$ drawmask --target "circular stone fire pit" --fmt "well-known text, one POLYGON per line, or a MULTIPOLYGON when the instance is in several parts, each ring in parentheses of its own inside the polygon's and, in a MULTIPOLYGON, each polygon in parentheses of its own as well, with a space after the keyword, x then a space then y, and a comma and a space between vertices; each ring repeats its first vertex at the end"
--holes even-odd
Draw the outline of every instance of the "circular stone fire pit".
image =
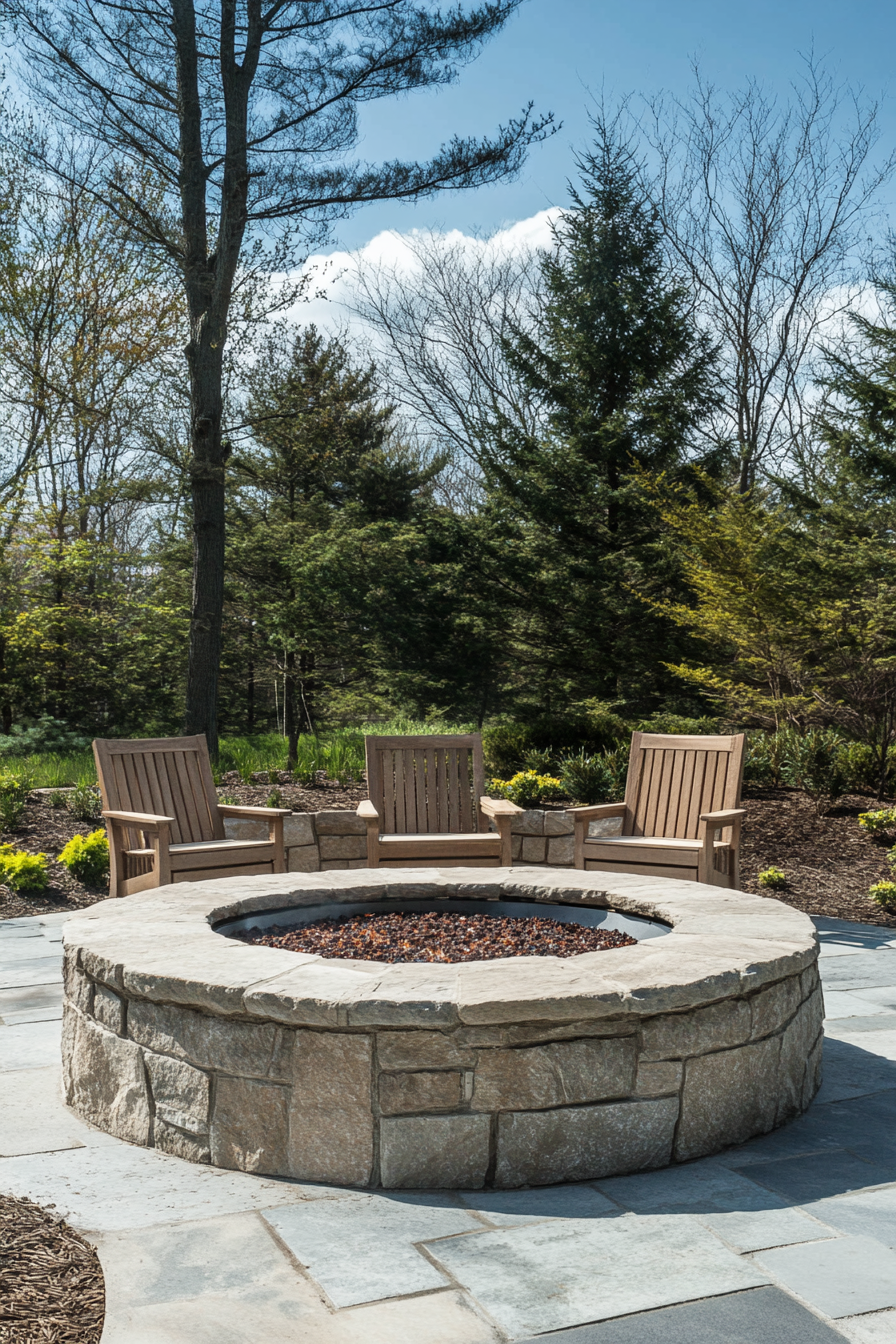
POLYGON ((808 917, 776 901, 697 884, 608 873, 516 868, 332 871, 179 884, 91 907, 66 922, 64 1053, 66 1100, 87 1120, 123 1139, 221 1167, 357 1186, 480 1188, 590 1179, 651 1168, 708 1154, 779 1125, 806 1109, 820 1082, 822 1004, 814 929, 808 917), (442 908, 469 900, 483 912, 517 904, 528 912, 638 930, 639 944, 568 957, 532 956, 455 964, 340 960, 242 943, 230 935, 240 927, 295 923, 355 909, 442 908))

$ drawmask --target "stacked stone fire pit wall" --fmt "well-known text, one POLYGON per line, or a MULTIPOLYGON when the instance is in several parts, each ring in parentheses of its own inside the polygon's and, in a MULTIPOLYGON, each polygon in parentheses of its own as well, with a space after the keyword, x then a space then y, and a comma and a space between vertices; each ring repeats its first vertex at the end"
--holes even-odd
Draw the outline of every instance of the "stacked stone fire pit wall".
MULTIPOLYGON (((329 810, 315 813, 292 813, 284 819, 284 836, 288 872, 312 872, 367 867, 366 829, 364 822, 350 810, 329 810)), ((530 809, 512 818, 512 856, 515 863, 569 867, 574 865, 574 825, 572 815, 562 810, 530 809)), ((268 826, 266 822, 243 818, 226 818, 225 823, 226 836, 233 839, 268 839, 268 826)), ((613 834, 619 830, 620 821, 616 818, 591 824, 590 834, 613 834)))
POLYGON ((178 885, 91 907, 65 924, 64 1070, 67 1102, 85 1119, 122 1139, 220 1167, 356 1186, 478 1188, 581 1180, 652 1168, 709 1154, 774 1128, 805 1110, 820 1084, 822 1004, 814 929, 806 916, 773 900, 686 883, 607 874, 514 870, 377 871, 265 877, 178 885), (221 920, 261 911, 331 902, 425 896, 578 902, 661 919, 674 926, 668 935, 625 948, 561 959, 533 957, 456 965, 335 961, 226 939, 211 927, 221 920))

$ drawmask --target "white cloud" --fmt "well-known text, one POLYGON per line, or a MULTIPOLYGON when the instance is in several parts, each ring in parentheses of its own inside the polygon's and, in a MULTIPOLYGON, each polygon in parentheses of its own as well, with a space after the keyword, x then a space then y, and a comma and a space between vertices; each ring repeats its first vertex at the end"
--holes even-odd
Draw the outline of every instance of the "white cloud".
MULTIPOLYGON (((371 264, 411 271, 417 264, 408 243, 423 232, 415 230, 408 235, 389 230, 381 232, 354 253, 340 250, 309 257, 301 271, 309 280, 308 297, 289 309, 288 318, 303 325, 315 324, 324 331, 351 328, 354 323, 345 305, 350 293, 352 273, 358 265, 371 264)), ((465 234, 460 230, 434 231, 449 244, 459 244, 473 251, 515 254, 548 248, 551 243, 551 226, 562 212, 556 207, 508 225, 486 238, 465 234)))

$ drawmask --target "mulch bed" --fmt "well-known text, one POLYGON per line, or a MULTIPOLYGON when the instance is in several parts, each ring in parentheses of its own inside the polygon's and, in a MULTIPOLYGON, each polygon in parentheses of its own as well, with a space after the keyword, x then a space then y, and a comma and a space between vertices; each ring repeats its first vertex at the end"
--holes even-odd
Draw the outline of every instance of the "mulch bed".
POLYGON ((395 963, 418 962, 458 963, 524 956, 552 956, 566 958, 589 952, 634 945, 637 940, 621 932, 564 923, 543 917, 509 917, 451 912, 415 913, 391 912, 322 919, 297 928, 251 929, 235 936, 246 942, 334 958, 373 960, 395 963))
MULTIPOLYGON (((808 913, 896 927, 896 912, 887 913, 867 898, 869 885, 892 875, 885 856, 896 841, 896 834, 884 838, 867 835, 857 826, 858 813, 878 806, 870 796, 843 797, 827 816, 818 816, 811 800, 796 791, 764 789, 748 792, 744 803, 747 813, 742 852, 742 883, 746 890, 759 892, 757 872, 773 865, 785 871, 788 887, 770 894, 808 913)), ((0 834, 0 838, 28 851, 48 853, 50 885, 46 891, 35 896, 16 894, 0 885, 0 919, 57 911, 72 911, 103 899, 106 892, 85 887, 56 862, 56 856, 73 834, 89 834, 100 822, 78 822, 64 808, 52 808, 44 794, 30 799, 19 831, 0 834)), ((220 793, 244 805, 265 805, 273 787, 279 788, 283 805, 296 811, 353 810, 367 794, 365 785, 340 786, 334 781, 321 781, 313 789, 287 783, 242 785, 234 775, 225 778, 220 793)))
POLYGON ((105 1309, 103 1273, 96 1252, 62 1220, 28 1200, 0 1195, 0 1343, 5 1344, 98 1344, 102 1332, 105 1309))

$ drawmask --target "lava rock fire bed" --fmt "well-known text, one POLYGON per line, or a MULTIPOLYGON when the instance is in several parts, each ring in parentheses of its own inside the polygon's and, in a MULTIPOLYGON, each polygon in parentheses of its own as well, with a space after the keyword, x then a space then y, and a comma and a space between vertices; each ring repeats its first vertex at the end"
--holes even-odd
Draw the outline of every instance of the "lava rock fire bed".
POLYGON ((390 1188, 512 1187, 599 1178, 697 1158, 777 1127, 806 1109, 820 1083, 822 1005, 814 927, 805 915, 772 899, 675 880, 543 868, 332 871, 179 884, 92 907, 66 922, 63 1058, 67 1102, 85 1119, 119 1137, 198 1162, 309 1181, 390 1188), (404 960, 315 953, 242 941, 247 931, 301 938, 324 920, 331 931, 377 925, 394 928, 393 916, 461 917, 496 942, 511 924, 556 921, 555 939, 622 934, 596 951, 532 952, 515 943, 512 953, 447 961, 404 960))
POLYGON ((294 929, 275 926, 265 931, 253 926, 235 935, 250 944, 270 946, 332 958, 372 960, 390 963, 436 962, 452 964, 520 956, 547 956, 568 957, 601 949, 636 945, 636 939, 623 931, 582 927, 575 923, 531 916, 396 911, 389 913, 371 913, 317 920, 294 929))

